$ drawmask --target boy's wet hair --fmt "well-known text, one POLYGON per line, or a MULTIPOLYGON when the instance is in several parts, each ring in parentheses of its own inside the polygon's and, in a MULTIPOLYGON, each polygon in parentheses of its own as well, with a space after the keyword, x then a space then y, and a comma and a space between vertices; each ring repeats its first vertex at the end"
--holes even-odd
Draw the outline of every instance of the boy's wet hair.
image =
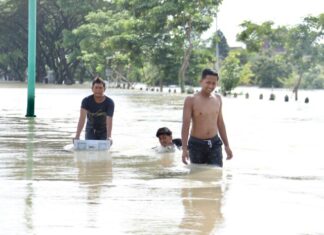
POLYGON ((96 84, 103 84, 104 89, 105 88, 105 84, 106 85, 103 79, 98 76, 97 76, 93 79, 92 83, 92 87, 96 84))
POLYGON ((205 79, 207 75, 209 75, 216 76, 218 81, 219 77, 218 74, 215 70, 207 68, 202 71, 201 80, 205 79))
POLYGON ((157 130, 156 137, 159 137, 161 135, 166 135, 171 136, 172 134, 171 130, 170 129, 166 127, 161 127, 163 128, 160 128, 157 130))

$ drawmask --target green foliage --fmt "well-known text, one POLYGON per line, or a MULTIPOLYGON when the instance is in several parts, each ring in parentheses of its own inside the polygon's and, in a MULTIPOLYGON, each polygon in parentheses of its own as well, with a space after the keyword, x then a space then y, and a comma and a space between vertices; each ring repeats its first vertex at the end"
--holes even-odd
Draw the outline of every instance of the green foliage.
POLYGON ((322 72, 321 71, 319 66, 313 68, 312 69, 304 74, 304 78, 300 86, 305 89, 324 89, 324 73, 322 72))
MULTIPOLYGON (((195 76, 197 72, 197 67, 201 68, 201 64, 202 59, 200 57, 191 59, 192 54, 202 54, 196 51, 195 45, 199 45, 200 35, 204 30, 208 29, 212 21, 218 1, 201 1, 197 2, 179 1, 176 2, 171 0, 163 1, 153 1, 145 2, 136 0, 128 1, 111 1, 115 7, 110 10, 91 12, 86 18, 86 23, 73 31, 74 36, 79 39, 80 43, 81 52, 78 58, 94 72, 94 64, 99 63, 104 64, 104 58, 108 57, 112 58, 109 65, 112 69, 125 77, 130 81, 136 81, 141 72, 144 80, 147 79, 153 84, 175 84, 180 70, 184 67, 184 75, 181 79, 187 83, 193 83, 190 77, 195 76), (157 69, 160 71, 152 79, 146 72, 147 67, 157 69), (135 79, 134 74, 129 72, 132 67, 138 71, 135 79)), ((96 72, 100 72, 97 68, 96 72)))
MULTIPOLYGON (((315 66, 319 63, 321 63, 323 67, 323 62, 320 62, 323 56, 318 53, 323 51, 323 47, 322 42, 324 33, 323 29, 323 25, 319 17, 306 17, 302 23, 296 26, 290 30, 287 36, 286 43, 286 58, 291 64, 298 75, 298 77, 293 89, 295 93, 295 99, 298 99, 297 93, 303 79, 307 75, 308 71, 312 71, 315 66)), ((319 86, 321 85, 315 84, 313 86, 319 86)))
POLYGON ((242 72, 242 68, 241 68, 239 59, 237 57, 236 58, 237 54, 236 52, 231 52, 227 58, 223 61, 222 67, 220 75, 220 80, 221 88, 223 93, 229 92, 233 89, 238 85, 240 80, 240 76, 242 72))
POLYGON ((136 21, 125 12, 116 13, 112 11, 100 11, 89 13, 86 17, 86 23, 79 27, 73 30, 72 37, 77 38, 79 42, 80 49, 80 54, 76 58, 81 60, 86 67, 94 74, 98 74, 104 77, 106 67, 108 66, 124 76, 129 72, 132 71, 131 67, 141 65, 141 58, 138 54, 140 45, 141 44, 140 39, 136 33, 137 27, 139 22, 136 21))
MULTIPOLYGON (((69 37, 67 45, 63 43, 64 32, 68 32, 82 24, 84 20, 84 16, 96 7, 102 7, 105 1, 99 0, 90 2, 82 0, 38 0, 37 3, 37 59, 37 72, 36 81, 41 82, 46 75, 47 69, 50 69, 54 71, 57 83, 65 83, 69 84, 74 82, 74 74, 81 69, 78 68, 80 61, 68 59, 74 56, 78 51, 78 44, 69 37)), ((0 1, 0 19, 1 35, 0 52, 6 54, 6 62, 0 59, 0 70, 8 77, 17 80, 24 80, 27 66, 27 58, 28 24, 27 18, 28 10, 28 1, 12 0, 0 1), (19 51, 18 55, 12 51, 19 51)))
POLYGON ((205 46, 201 46, 194 49, 192 55, 190 58, 190 65, 188 69, 187 85, 196 86, 200 85, 199 84, 200 78, 202 70, 206 68, 207 67, 212 68, 214 65, 214 51, 204 47, 205 46))
POLYGON ((27 65, 27 21, 27 12, 26 12, 28 1, 10 0, 12 1, 7 0, 5 1, 0 1, 0 68, 0 75, 3 75, 6 79, 10 80, 14 80, 25 81, 25 72, 27 65))
MULTIPOLYGON (((253 83, 262 87, 280 87, 289 84, 296 90, 302 82, 302 79, 306 76, 314 77, 314 79, 308 79, 305 83, 310 83, 310 80, 318 80, 322 73, 315 73, 312 68, 315 66, 323 67, 323 57, 324 51, 323 42, 323 14, 318 17, 306 17, 302 23, 290 28, 282 27, 273 28, 273 22, 265 22, 259 25, 248 21, 242 22, 243 31, 238 34, 238 40, 246 44, 246 50, 248 54, 245 61, 241 60, 243 64, 248 62, 252 64, 252 69, 254 76, 252 80, 253 83), (295 81, 291 81, 294 77, 295 81)), ((309 86, 314 87, 319 87, 320 82, 309 86)))
POLYGON ((223 60, 228 56, 229 52, 230 49, 226 39, 222 32, 219 30, 218 29, 217 34, 213 34, 212 37, 206 42, 210 43, 210 47, 209 47, 211 51, 215 51, 216 53, 216 44, 218 41, 219 56, 221 61, 222 60, 223 60))
POLYGON ((247 63, 243 65, 240 75, 239 85, 251 85, 252 79, 252 78, 254 75, 252 71, 252 65, 251 63, 247 63))
POLYGON ((279 58, 274 58, 264 57, 264 56, 259 58, 257 62, 252 65, 252 70, 255 76, 255 81, 258 86, 263 87, 273 87, 278 88, 283 86, 284 80, 288 77, 291 72, 290 67, 285 64, 281 62, 279 58))
MULTIPOLYGON (((302 23, 289 28, 283 26, 275 27, 272 21, 259 24, 247 21, 241 24, 243 30, 236 37, 246 45, 246 49, 231 51, 224 36, 220 30, 207 41, 201 41, 201 34, 210 27, 221 0, 188 1, 184 0, 153 0, 149 1, 135 0, 98 0, 94 1, 78 0, 38 0, 37 24, 37 81, 41 82, 49 69, 54 71, 56 82, 70 84, 78 80, 83 81, 91 78, 95 75, 126 82, 144 82, 154 85, 165 85, 174 84, 194 86, 198 84, 201 70, 207 67, 213 67, 216 61, 216 42, 218 42, 221 70, 221 83, 225 90, 229 91, 238 85, 258 85, 264 87, 275 87, 290 86, 306 88, 323 88, 324 54, 324 15, 306 17, 302 23)), ((0 5, 0 76, 10 79, 24 81, 26 76, 27 60, 27 1, 15 0, 1 0, 0 5)))
POLYGON ((283 47, 286 35, 289 30, 285 27, 279 27, 275 29, 273 27, 273 22, 269 21, 265 22, 260 25, 253 23, 249 21, 245 21, 240 25, 244 30, 236 36, 238 40, 245 43, 246 47, 249 52, 255 52, 268 55, 268 56, 272 56, 278 53, 283 51, 283 47))

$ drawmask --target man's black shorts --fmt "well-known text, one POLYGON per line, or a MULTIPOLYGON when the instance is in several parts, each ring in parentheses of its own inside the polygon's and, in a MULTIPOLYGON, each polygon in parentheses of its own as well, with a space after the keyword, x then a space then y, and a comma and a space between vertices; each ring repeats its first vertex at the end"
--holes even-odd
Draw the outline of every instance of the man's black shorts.
POLYGON ((200 164, 207 164, 216 165, 221 167, 223 166, 222 155, 222 142, 218 135, 216 135, 216 136, 210 139, 199 139, 192 136, 190 136, 188 143, 189 154, 190 160, 191 163, 200 164))

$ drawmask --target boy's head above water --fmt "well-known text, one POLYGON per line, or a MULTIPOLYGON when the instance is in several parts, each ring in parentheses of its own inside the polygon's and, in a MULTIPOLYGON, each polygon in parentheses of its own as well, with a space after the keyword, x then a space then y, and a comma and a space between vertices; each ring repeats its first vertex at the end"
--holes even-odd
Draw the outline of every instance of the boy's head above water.
POLYGON ((157 130, 156 137, 160 138, 159 139, 160 144, 164 147, 171 145, 173 145, 172 138, 172 133, 170 129, 166 127, 162 127, 157 130))

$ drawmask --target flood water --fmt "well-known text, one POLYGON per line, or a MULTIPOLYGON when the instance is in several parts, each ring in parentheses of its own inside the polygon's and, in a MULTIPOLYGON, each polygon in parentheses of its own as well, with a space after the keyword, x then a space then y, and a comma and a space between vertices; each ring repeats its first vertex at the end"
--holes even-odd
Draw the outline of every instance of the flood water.
POLYGON ((0 94, 0 234, 47 234, 155 234, 225 234, 229 235, 240 234, 324 234, 324 161, 323 140, 324 126, 323 91, 300 92, 300 101, 283 102, 284 91, 278 91, 276 101, 269 101, 267 97, 270 91, 264 90, 264 100, 258 100, 259 90, 251 91, 250 99, 223 97, 223 113, 234 158, 230 161, 225 161, 223 169, 205 166, 182 165, 181 153, 167 154, 157 154, 151 149, 159 143, 154 134, 159 127, 166 126, 173 130, 173 138, 180 137, 183 99, 186 95, 127 90, 109 90, 105 93, 115 101, 115 111, 113 129, 113 145, 110 152, 80 152, 76 153, 64 151, 64 146, 71 143, 77 124, 81 100, 90 93, 90 88, 36 88, 35 118, 25 118, 27 101, 27 91, 25 87, 7 88, 2 84, 0 94), (306 104, 302 101, 307 94, 311 102, 306 104))

